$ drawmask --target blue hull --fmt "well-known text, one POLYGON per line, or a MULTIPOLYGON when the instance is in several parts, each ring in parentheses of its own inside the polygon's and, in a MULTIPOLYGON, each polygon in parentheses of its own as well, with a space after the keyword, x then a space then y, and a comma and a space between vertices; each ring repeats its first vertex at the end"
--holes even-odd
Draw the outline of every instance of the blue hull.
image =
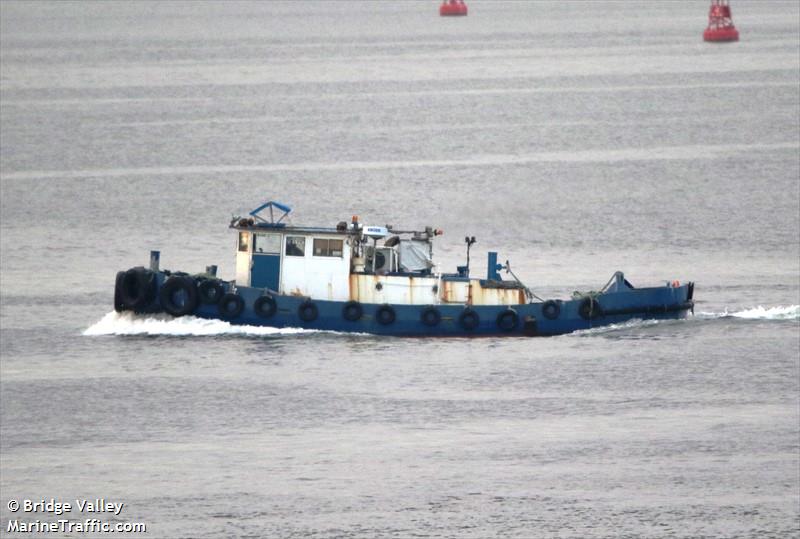
MULTIPOLYGON (((172 314, 186 306, 179 314, 188 314, 207 319, 221 319, 233 324, 275 327, 297 327, 310 329, 398 336, 541 336, 556 335, 639 319, 685 318, 693 308, 693 282, 684 285, 646 288, 619 288, 590 298, 532 303, 507 306, 472 306, 445 304, 433 305, 393 305, 359 304, 354 308, 351 302, 312 300, 301 297, 272 294, 268 312, 262 307, 260 314, 256 312, 256 301, 266 294, 264 289, 247 287, 233 287, 230 282, 216 281, 225 295, 220 298, 186 297, 196 292, 178 290, 177 298, 163 290, 169 276, 163 272, 153 273, 141 268, 140 273, 149 273, 150 281, 137 288, 124 282, 125 271, 118 274, 115 301, 115 309, 152 313, 166 311, 172 314)), ((200 282, 183 275, 189 289, 197 286, 200 282)))

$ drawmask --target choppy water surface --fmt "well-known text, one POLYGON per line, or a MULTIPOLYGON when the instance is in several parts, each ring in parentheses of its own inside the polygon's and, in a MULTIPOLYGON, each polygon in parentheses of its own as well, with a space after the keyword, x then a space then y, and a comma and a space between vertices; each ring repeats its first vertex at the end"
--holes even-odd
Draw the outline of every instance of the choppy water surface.
POLYGON ((170 3, 0 3, 2 145, 0 151, 0 405, 0 519, 47 517, 8 512, 8 499, 104 498, 126 503, 122 520, 145 522, 152 537, 790 537, 800 535, 800 13, 797 2, 737 1, 732 8, 742 41, 726 45, 704 44, 707 2, 472 2, 466 19, 439 18, 436 2, 170 3), (110 313, 115 271, 146 263, 149 249, 162 249, 162 266, 196 272, 211 263, 232 277, 234 241, 226 222, 269 197, 295 206, 294 223, 329 225, 356 213, 367 223, 445 228, 436 256, 445 269, 464 262, 463 235, 476 235, 474 272, 483 272, 484 250, 495 249, 540 296, 555 297, 602 285, 618 268, 635 284, 695 280, 698 304, 691 320, 627 324, 547 339, 382 339, 363 335, 231 326, 221 322, 110 313))

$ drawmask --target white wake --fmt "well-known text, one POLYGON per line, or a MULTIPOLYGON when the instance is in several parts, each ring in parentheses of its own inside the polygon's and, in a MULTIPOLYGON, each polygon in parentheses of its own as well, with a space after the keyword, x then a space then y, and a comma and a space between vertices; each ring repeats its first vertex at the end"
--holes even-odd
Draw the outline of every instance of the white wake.
POLYGON ((800 320, 800 305, 768 307, 760 306, 739 311, 729 312, 726 308, 725 312, 698 312, 686 319, 641 319, 635 318, 622 323, 605 325, 589 329, 574 332, 570 335, 583 336, 617 332, 621 330, 635 329, 668 323, 680 323, 691 319, 708 320, 731 318, 736 318, 752 320, 800 320))
POLYGON ((732 313, 726 313, 722 316, 729 316, 738 318, 749 319, 778 320, 795 320, 800 319, 800 305, 782 306, 773 307, 769 308, 761 306, 745 310, 732 313))
POLYGON ((245 325, 234 325, 221 320, 211 320, 190 316, 175 318, 168 315, 137 315, 130 312, 118 313, 112 310, 99 321, 91 326, 82 333, 86 336, 115 335, 150 335, 195 336, 241 335, 259 336, 290 335, 306 333, 317 333, 317 331, 299 328, 279 328, 245 325))

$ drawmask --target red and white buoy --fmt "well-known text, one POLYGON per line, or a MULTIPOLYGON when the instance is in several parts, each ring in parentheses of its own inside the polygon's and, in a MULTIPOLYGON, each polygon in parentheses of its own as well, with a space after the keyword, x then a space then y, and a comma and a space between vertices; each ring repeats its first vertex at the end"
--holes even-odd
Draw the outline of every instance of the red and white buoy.
POLYGON ((710 42, 721 42, 738 41, 739 37, 739 33, 732 22, 730 5, 727 0, 711 0, 711 5, 709 13, 709 21, 708 26, 703 34, 703 40, 710 42))
POLYGON ((439 9, 440 16, 465 16, 469 13, 467 7, 463 0, 444 0, 439 9))

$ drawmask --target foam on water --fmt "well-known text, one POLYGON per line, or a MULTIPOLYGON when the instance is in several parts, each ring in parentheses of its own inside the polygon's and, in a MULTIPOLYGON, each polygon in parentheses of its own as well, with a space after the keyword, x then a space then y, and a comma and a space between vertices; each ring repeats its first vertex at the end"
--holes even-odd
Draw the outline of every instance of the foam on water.
POLYGON ((800 320, 800 305, 790 305, 788 306, 781 306, 769 307, 759 306, 738 311, 730 312, 727 309, 722 312, 697 312, 696 317, 702 319, 736 318, 754 320, 800 320))
POLYGON ((573 332, 567 335, 574 336, 591 336, 599 334, 614 332, 624 330, 634 329, 652 326, 659 324, 659 322, 665 322, 662 320, 646 319, 632 319, 625 322, 616 324, 611 324, 584 330, 580 330, 573 332))
MULTIPOLYGON (((761 306, 728 313, 727 309, 723 312, 699 312, 689 319, 708 320, 731 318, 754 320, 800 320, 800 305, 768 307, 761 306)), ((681 319, 656 320, 652 319, 633 319, 620 324, 614 324, 580 331, 575 334, 586 335, 655 325, 659 323, 681 321, 681 319)))
POLYGON ((112 335, 156 335, 189 336, 245 335, 254 336, 291 335, 306 333, 318 333, 318 331, 299 328, 279 328, 244 325, 234 325, 221 320, 211 320, 190 316, 175 318, 165 315, 137 315, 129 312, 121 313, 110 311, 102 319, 85 330, 82 335, 89 336, 112 335))
POLYGON ((778 320, 800 320, 800 305, 793 305, 789 306, 765 307, 761 306, 728 314, 727 312, 725 316, 747 319, 778 320))

